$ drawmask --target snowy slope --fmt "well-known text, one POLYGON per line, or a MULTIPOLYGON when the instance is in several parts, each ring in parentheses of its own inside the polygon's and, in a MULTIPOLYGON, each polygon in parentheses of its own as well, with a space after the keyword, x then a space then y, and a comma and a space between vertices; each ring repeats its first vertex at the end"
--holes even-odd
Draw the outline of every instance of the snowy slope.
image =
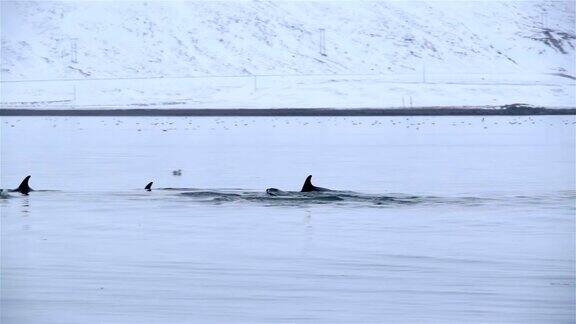
POLYGON ((76 107, 105 106, 268 107, 380 107, 409 105, 410 96, 415 105, 493 105, 520 101, 544 106, 574 106, 574 80, 566 76, 575 76, 574 2, 522 1, 487 2, 450 1, 408 2, 133 2, 2 2, 2 101, 5 106, 37 106, 64 105, 76 107))

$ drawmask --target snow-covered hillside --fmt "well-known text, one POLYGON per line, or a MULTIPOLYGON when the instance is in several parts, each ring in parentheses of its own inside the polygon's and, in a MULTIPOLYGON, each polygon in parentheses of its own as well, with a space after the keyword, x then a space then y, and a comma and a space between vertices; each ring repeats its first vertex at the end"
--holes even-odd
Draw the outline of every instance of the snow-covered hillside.
POLYGON ((2 101, 4 107, 93 107, 98 106, 223 107, 392 107, 438 105, 495 105, 516 102, 547 106, 574 106, 575 45, 574 2, 524 1, 491 1, 291 2, 37 2, 2 2, 2 101))

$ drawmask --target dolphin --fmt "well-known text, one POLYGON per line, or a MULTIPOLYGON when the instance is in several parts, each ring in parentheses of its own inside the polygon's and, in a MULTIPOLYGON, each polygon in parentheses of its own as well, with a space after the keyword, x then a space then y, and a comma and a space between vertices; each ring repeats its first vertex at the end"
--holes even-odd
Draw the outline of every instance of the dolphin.
POLYGON ((152 186, 153 182, 151 182, 147 184, 144 189, 147 191, 151 191, 152 186))
POLYGON ((18 192, 24 195, 28 195, 29 192, 34 190, 29 186, 29 179, 32 177, 29 175, 24 178, 24 179, 21 183, 18 188, 9 191, 12 192, 18 192))
POLYGON ((311 181, 312 177, 312 175, 309 175, 306 179, 301 190, 301 192, 307 192, 326 191, 331 191, 330 189, 314 186, 311 181))

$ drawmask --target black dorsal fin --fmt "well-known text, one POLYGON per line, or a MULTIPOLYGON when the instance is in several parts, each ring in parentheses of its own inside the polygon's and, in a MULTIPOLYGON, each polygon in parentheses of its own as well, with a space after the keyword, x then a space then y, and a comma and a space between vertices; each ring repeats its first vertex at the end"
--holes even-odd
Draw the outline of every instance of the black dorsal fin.
POLYGON ((314 190, 314 187, 311 182, 312 175, 309 175, 306 179, 301 190, 301 192, 309 192, 314 190))
POLYGON ((144 189, 148 191, 152 191, 151 190, 153 183, 154 182, 151 182, 147 184, 144 189))
POLYGON ((32 177, 29 175, 27 176, 26 176, 17 189, 14 190, 17 192, 19 192, 25 195, 26 195, 32 190, 29 186, 29 179, 32 177))

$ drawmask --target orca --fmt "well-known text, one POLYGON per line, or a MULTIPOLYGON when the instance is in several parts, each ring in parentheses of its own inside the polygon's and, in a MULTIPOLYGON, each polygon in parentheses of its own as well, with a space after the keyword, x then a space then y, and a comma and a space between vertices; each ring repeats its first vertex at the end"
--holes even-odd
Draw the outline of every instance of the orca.
MULTIPOLYGON (((306 179, 300 191, 299 192, 301 193, 316 192, 320 192, 333 191, 333 190, 325 188, 314 186, 311 181, 313 175, 309 175, 306 179)), ((271 196, 276 196, 293 195, 298 193, 298 192, 290 191, 283 191, 276 188, 268 188, 267 190, 266 188, 266 193, 271 196)))
POLYGON ((152 186, 153 182, 151 182, 147 184, 144 189, 147 191, 151 191, 152 186))
POLYGON ((276 188, 268 188, 267 190, 266 188, 266 193, 271 196, 277 196, 285 194, 286 193, 276 188))
POLYGON ((29 186, 29 179, 32 177, 29 175, 24 178, 24 179, 21 183, 18 188, 9 191, 14 192, 18 192, 24 195, 28 195, 29 192, 34 190, 29 186))
POLYGON ((327 191, 331 191, 330 189, 314 186, 311 181, 312 177, 312 175, 309 175, 306 179, 301 190, 301 192, 308 192, 327 191))

